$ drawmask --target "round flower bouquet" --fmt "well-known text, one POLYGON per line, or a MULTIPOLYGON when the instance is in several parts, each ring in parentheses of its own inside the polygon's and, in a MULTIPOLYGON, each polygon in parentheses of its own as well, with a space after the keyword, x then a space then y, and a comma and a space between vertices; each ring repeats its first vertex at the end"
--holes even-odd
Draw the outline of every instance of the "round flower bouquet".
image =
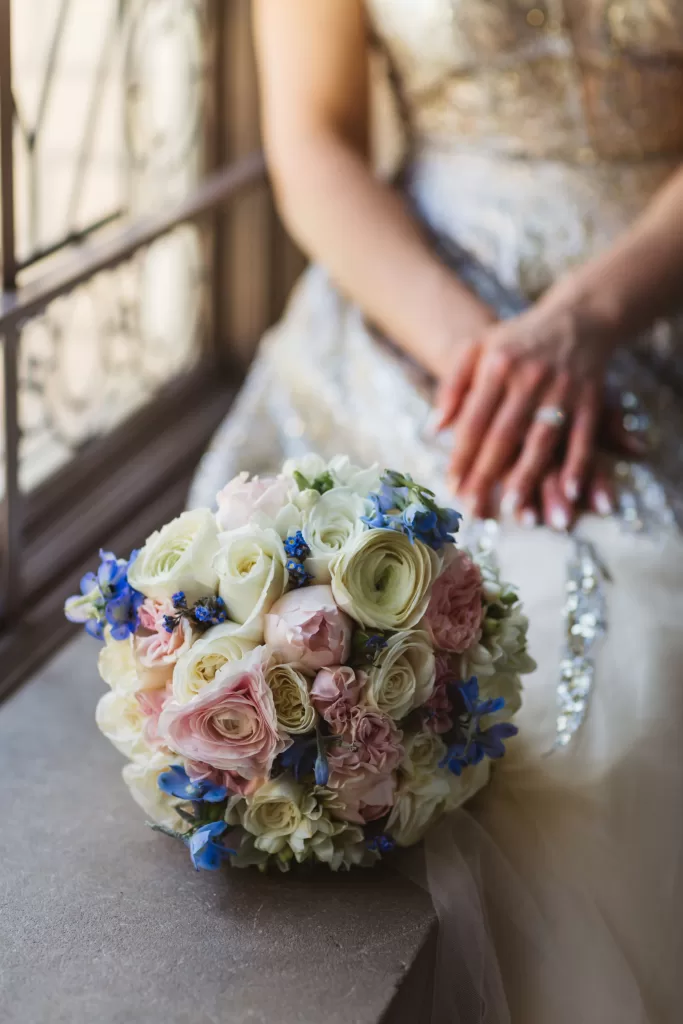
POLYGON ((358 469, 341 456, 328 463, 309 455, 270 478, 236 477, 219 493, 217 514, 205 509, 186 512, 151 536, 127 561, 103 552, 99 569, 82 579, 81 594, 68 600, 65 614, 103 642, 98 669, 110 689, 97 705, 97 726, 128 759, 123 778, 158 830, 186 844, 196 869, 217 869, 225 859, 233 865, 287 868, 294 862, 320 861, 334 870, 373 863, 394 847, 415 844, 438 816, 460 805, 487 782, 491 761, 501 757, 516 728, 510 720, 520 706, 520 675, 535 667, 526 650, 527 625, 514 588, 502 582, 491 563, 455 547, 460 515, 436 503, 433 493, 399 472, 358 469))

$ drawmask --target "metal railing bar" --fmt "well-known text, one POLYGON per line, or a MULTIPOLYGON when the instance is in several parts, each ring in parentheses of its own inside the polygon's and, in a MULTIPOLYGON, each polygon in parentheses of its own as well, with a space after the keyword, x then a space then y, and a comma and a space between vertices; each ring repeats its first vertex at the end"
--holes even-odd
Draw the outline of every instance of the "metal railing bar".
POLYGON ((14 107, 12 91, 11 28, 11 0, 0 0, 0 215, 2 223, 1 243, 2 247, 2 280, 4 289, 14 289, 16 282, 16 253, 14 207, 14 170, 13 147, 14 107))
POLYGON ((98 273, 112 269, 178 226, 194 221, 214 211, 244 188, 262 181, 266 172, 262 153, 256 152, 207 177, 191 194, 169 210, 145 217, 127 227, 111 239, 86 244, 59 268, 46 273, 43 277, 15 292, 5 291, 0 302, 0 333, 4 333, 25 319, 38 314, 53 300, 72 291, 98 273))
POLYGON ((65 248, 72 245, 79 245, 86 241, 88 237, 121 219, 125 214, 125 209, 121 208, 115 210, 98 220, 81 229, 74 230, 58 241, 34 252, 27 259, 18 261, 16 265, 17 274, 34 266, 38 263, 65 248))
POLYGON ((5 623, 22 604, 21 575, 23 536, 23 502, 18 480, 19 464, 18 383, 18 330, 12 326, 5 331, 3 340, 5 456, 4 461, 5 489, 5 513, 2 523, 2 537, 1 552, 2 566, 0 598, 0 617, 5 623))

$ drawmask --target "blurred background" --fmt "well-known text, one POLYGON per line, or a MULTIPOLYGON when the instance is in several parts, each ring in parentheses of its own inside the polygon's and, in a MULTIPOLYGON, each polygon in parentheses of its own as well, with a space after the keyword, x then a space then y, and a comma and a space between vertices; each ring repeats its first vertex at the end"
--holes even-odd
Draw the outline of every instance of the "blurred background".
POLYGON ((6 671, 1 687, 7 690, 63 637, 60 603, 99 546, 115 546, 122 554, 182 508, 190 475, 211 434, 226 411, 261 334, 278 315, 304 260, 288 241, 275 214, 259 149, 258 107, 247 0, 0 0, 0 149, 3 297, 0 324, 2 351, 2 475, 0 648, 6 671))

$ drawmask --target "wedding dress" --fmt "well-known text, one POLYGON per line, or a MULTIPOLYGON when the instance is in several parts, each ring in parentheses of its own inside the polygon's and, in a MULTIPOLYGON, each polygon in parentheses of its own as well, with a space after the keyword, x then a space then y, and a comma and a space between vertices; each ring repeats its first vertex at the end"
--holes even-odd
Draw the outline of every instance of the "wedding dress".
MULTIPOLYGON (((683 340, 681 325, 668 320, 617 354, 611 372, 629 425, 651 424, 660 438, 649 465, 618 464, 619 514, 607 521, 584 515, 572 537, 489 524, 470 529, 470 541, 493 546, 507 577, 517 582, 531 622, 530 647, 540 667, 527 683, 518 736, 487 789, 427 841, 427 857, 433 896, 447 923, 442 953, 451 963, 453 998, 442 1020, 488 1024, 672 1024, 683 1019, 683 885, 681 875, 683 820, 683 546, 678 532, 683 520, 683 340)), ((387 57, 407 139, 400 184, 451 266, 503 316, 514 315, 563 272, 609 246, 683 159, 683 3, 668 0, 366 0, 374 37, 387 57)), ((400 468, 443 494, 443 473, 452 439, 428 437, 429 381, 366 324, 360 311, 335 291, 324 270, 314 266, 300 280, 283 321, 265 337, 241 394, 198 469, 190 504, 213 504, 216 491, 237 471, 270 472, 286 457, 310 450, 400 468)))

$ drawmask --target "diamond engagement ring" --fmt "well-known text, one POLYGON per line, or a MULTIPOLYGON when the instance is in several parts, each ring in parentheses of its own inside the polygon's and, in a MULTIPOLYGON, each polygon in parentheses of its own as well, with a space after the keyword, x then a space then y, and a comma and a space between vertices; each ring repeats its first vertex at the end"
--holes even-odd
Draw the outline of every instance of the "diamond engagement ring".
POLYGON ((566 414, 559 406, 551 405, 538 407, 534 417, 535 422, 542 423, 553 427, 560 428, 566 423, 566 414))

